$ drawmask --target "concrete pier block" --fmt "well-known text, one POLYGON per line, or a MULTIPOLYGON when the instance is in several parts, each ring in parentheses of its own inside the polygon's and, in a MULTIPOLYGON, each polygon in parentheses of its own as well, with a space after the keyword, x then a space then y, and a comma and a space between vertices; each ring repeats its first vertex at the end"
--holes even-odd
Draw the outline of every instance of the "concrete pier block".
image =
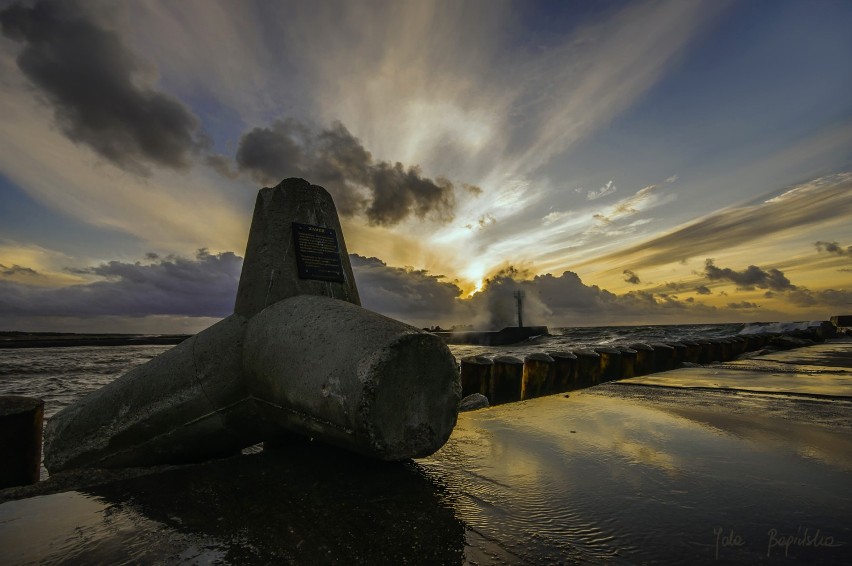
POLYGON ((555 366, 554 392, 558 393, 573 390, 577 388, 577 356, 571 352, 548 352, 548 355, 554 360, 555 366))
POLYGON ((617 346, 617 348, 621 353, 621 379, 629 379, 635 377, 635 367, 638 355, 638 351, 626 346, 617 346))
POLYGON ((600 382, 604 382, 616 380, 621 378, 621 361, 622 355, 620 350, 610 347, 598 347, 593 350, 600 355, 600 368, 601 366, 600 382))
POLYGON ((654 348, 648 344, 642 343, 635 343, 628 346, 632 349, 637 351, 637 357, 634 366, 634 375, 637 376, 647 375, 654 372, 655 355, 654 348))
POLYGON ((234 312, 248 318, 280 300, 300 294, 326 296, 361 305, 343 235, 332 198, 326 190, 301 179, 291 178, 283 181, 275 187, 260 190, 256 202, 237 294, 234 312), (300 244, 296 241, 298 229, 293 223, 323 229, 316 237, 308 233, 300 244), (303 278, 299 268, 310 270, 313 278, 303 278), (310 253, 310 257, 303 258, 300 266, 299 249, 310 253), (305 267, 304 261, 314 262, 305 267))
POLYGON ((479 393, 489 398, 489 390, 493 361, 485 356, 468 356, 461 359, 460 370, 462 393, 462 398, 466 397, 474 393, 479 393))
POLYGON ((492 369, 491 384, 490 389, 492 396, 490 400, 492 405, 510 402, 519 401, 521 397, 521 391, 523 375, 524 362, 518 358, 513 356, 499 356, 493 359, 494 365, 492 369))
POLYGON ((659 372, 668 371, 674 368, 674 362, 675 348, 669 345, 662 343, 653 343, 649 344, 654 348, 654 372, 659 372))
POLYGON ((525 357, 522 379, 521 396, 522 400, 548 395, 554 392, 555 370, 555 363, 552 357, 544 353, 534 353, 525 357))
POLYGON ((823 341, 837 337, 837 325, 830 321, 821 321, 816 326, 811 327, 817 335, 819 339, 823 341))
POLYGON ((682 343, 686 346, 686 350, 685 357, 684 361, 690 363, 701 363, 699 362, 701 351, 701 347, 699 343, 694 341, 683 341, 682 343))
POLYGON ((732 353, 733 359, 737 358, 744 353, 745 353, 747 344, 745 339, 739 336, 733 336, 728 339, 732 342, 732 353))
POLYGON ((75 467, 120 467, 192 462, 232 454, 262 439, 254 402, 242 379, 242 347, 247 321, 242 316, 232 315, 148 362, 132 370, 53 416, 45 428, 45 466, 51 473, 75 467))
POLYGON ((724 362, 734 359, 734 354, 733 341, 727 338, 721 338, 717 339, 720 346, 720 361, 724 362))
POLYGON ((687 361, 687 347, 685 343, 679 342, 666 342, 666 344, 670 346, 674 349, 673 360, 673 366, 676 368, 680 367, 683 362, 687 361))
POLYGON ((430 455, 444 444, 455 426, 461 394, 460 378, 454 357, 444 342, 437 336, 346 302, 321 296, 299 295, 279 302, 265 309, 248 323, 243 350, 243 366, 246 383, 258 405, 267 437, 281 429, 330 443, 380 460, 399 460, 430 455))
POLYGON ((44 405, 44 400, 23 396, 0 396, 0 489, 15 486, 34 484, 39 480, 40 470, 44 405))
POLYGON ((745 341, 745 352, 752 352, 758 350, 761 346, 761 341, 758 335, 743 335, 742 337, 745 341))
POLYGON ((708 339, 698 341, 701 347, 701 352, 699 362, 704 365, 719 361, 720 346, 715 341, 708 339))
POLYGON ((577 356, 577 381, 579 387, 588 387, 600 383, 601 373, 601 369, 600 354, 589 349, 577 349, 572 352, 577 356))

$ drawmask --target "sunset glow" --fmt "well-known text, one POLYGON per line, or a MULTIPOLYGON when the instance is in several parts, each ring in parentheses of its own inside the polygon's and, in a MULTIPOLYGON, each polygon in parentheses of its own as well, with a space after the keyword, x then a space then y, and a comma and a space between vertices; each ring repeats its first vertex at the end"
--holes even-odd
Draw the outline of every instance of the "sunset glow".
POLYGON ((256 191, 293 175, 326 187, 336 201, 364 306, 415 324, 469 324, 492 296, 520 287, 543 304, 541 324, 560 326, 610 324, 822 319, 852 310, 852 42, 852 5, 844 2, 619 2, 226 2, 218 0, 126 2, 0 2, 0 329, 146 331, 202 328, 230 312, 256 191))

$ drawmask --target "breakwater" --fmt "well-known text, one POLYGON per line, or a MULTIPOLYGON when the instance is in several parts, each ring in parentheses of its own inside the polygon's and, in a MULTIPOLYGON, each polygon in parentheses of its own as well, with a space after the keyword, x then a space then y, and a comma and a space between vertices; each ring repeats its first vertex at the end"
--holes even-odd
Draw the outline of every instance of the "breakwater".
MULTIPOLYGON (((490 405, 499 404, 572 391, 612 381, 668 371, 676 368, 723 363, 741 358, 820 343, 837 335, 837 328, 831 322, 818 322, 784 332, 749 332, 721 337, 659 342, 613 343, 568 349, 543 349, 539 351, 530 351, 522 357, 499 352, 463 356, 459 361, 463 399, 476 394, 486 397, 490 405)), ((485 406, 484 400, 471 408, 485 406)))

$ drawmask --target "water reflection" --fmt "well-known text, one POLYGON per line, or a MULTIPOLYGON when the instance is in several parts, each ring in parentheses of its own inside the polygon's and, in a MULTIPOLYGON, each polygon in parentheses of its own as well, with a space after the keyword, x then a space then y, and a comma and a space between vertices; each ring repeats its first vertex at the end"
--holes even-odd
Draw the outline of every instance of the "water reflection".
POLYGON ((848 491, 852 436, 848 404, 716 391, 689 391, 614 384, 462 414, 448 445, 428 458, 400 464, 383 464, 311 443, 296 443, 277 453, 260 453, 117 482, 99 488, 0 504, 0 563, 109 563, 122 562, 259 564, 263 563, 428 564, 479 564, 802 563, 845 564, 852 541, 852 494, 848 491), (770 548, 771 533, 795 537, 789 549, 770 548), (836 546, 812 544, 817 530, 836 546))
MULTIPOLYGON (((716 563, 716 528, 733 529, 746 543, 723 551, 719 562, 754 563, 765 560, 770 531, 795 533, 799 527, 820 531, 847 545, 852 542, 850 500, 847 471, 800 453, 800 439, 807 438, 826 451, 831 441, 805 421, 777 423, 756 413, 741 418, 763 426, 761 434, 775 439, 770 446, 755 447, 756 438, 734 434, 694 415, 676 414, 661 404, 599 394, 594 389, 571 393, 569 398, 553 396, 462 415, 447 447, 419 463, 443 479, 454 498, 458 516, 469 528, 468 545, 478 546, 471 533, 503 553, 498 561, 540 564, 580 562, 603 563, 716 563)), ((805 562, 844 563, 844 547, 791 547, 789 556, 805 562)), ((850 439, 848 427, 835 435, 834 439, 850 439)), ((690 399, 681 399, 682 408, 690 399)))

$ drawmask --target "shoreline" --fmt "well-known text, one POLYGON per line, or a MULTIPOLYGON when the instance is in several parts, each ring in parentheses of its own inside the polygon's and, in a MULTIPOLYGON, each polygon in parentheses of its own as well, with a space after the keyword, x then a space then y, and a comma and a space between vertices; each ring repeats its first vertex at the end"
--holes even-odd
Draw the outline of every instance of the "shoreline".
POLYGON ((139 345, 177 345, 193 335, 174 334, 155 335, 133 334, 117 334, 113 333, 95 334, 20 332, 0 332, 0 349, 73 347, 86 346, 116 346, 139 345))
MULTIPOLYGON (((294 439, 276 448, 193 464, 108 470, 83 469, 60 472, 37 484, 0 490, 0 562, 27 563, 38 561, 112 562, 120 556, 142 562, 182 563, 188 561, 250 564, 339 562, 492 564, 605 563, 753 563, 766 560, 768 544, 779 536, 818 532, 830 545, 790 544, 789 558, 808 563, 841 563, 852 536, 846 485, 852 465, 852 400, 852 338, 846 337, 724 364, 684 368, 462 413, 447 444, 431 456, 393 463, 375 461, 304 439, 294 439), (737 547, 720 542, 717 531, 739 540, 737 547), (805 397, 816 387, 821 388, 821 398, 805 397)), ((786 549, 775 546, 769 558, 784 559, 786 549)))

